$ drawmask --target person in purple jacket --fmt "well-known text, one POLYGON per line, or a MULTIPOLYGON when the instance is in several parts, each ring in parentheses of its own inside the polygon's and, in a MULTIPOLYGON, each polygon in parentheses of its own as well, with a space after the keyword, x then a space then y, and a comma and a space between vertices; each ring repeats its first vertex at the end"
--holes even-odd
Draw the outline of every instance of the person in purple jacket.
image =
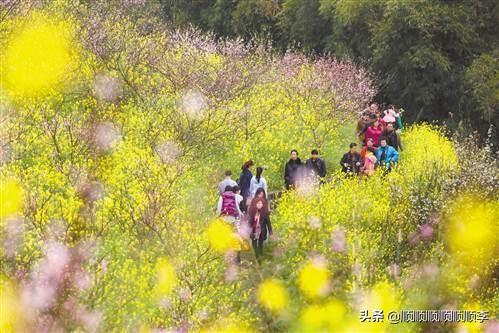
POLYGON ((237 196, 234 192, 232 186, 227 186, 222 194, 219 198, 217 209, 218 214, 229 222, 234 223, 236 219, 240 217, 242 213, 238 204, 237 196))

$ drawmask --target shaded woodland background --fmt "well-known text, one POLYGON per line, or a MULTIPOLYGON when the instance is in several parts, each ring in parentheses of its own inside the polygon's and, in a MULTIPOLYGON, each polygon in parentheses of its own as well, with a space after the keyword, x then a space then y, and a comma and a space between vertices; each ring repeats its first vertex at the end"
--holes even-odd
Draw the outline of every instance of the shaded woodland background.
POLYGON ((399 105, 410 111, 406 115, 408 121, 436 120, 454 129, 468 125, 485 134, 491 124, 498 127, 499 87, 498 41, 499 3, 493 0, 461 1, 432 1, 416 0, 412 1, 322 0, 163 0, 160 6, 164 20, 174 25, 183 27, 193 25, 220 38, 240 38, 247 42, 257 40, 269 42, 279 53, 292 48, 308 54, 329 54, 339 58, 347 57, 367 67, 377 75, 380 89, 376 99, 381 102, 399 105))

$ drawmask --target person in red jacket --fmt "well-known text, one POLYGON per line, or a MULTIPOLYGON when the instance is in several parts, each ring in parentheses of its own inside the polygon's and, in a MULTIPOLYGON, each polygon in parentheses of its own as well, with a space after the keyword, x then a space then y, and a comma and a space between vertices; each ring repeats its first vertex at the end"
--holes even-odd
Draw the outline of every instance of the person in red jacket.
POLYGON ((365 136, 366 144, 369 139, 372 139, 374 147, 378 147, 379 141, 379 137, 380 139, 383 130, 380 124, 378 119, 376 119, 373 123, 366 131, 365 136))

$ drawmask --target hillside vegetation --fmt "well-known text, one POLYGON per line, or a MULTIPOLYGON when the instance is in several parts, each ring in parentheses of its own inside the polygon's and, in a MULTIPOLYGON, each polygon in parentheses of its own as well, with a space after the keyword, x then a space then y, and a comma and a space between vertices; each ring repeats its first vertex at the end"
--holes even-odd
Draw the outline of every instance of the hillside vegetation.
POLYGON ((473 137, 449 136, 443 128, 421 123, 404 129, 402 139, 405 145, 399 164, 386 176, 379 173, 368 179, 347 178, 339 173, 339 159, 355 138, 354 124, 363 108, 377 93, 373 75, 353 62, 326 57, 307 57, 290 51, 278 56, 269 45, 248 45, 236 40, 217 41, 194 30, 170 30, 157 16, 143 15, 132 0, 117 4, 59 1, 43 3, 25 2, 0 6, 0 119, 0 194, 0 332, 219 331, 441 332, 445 331, 488 332, 498 325, 493 315, 499 301, 497 284, 499 199, 496 160, 488 147, 478 148, 473 137), (234 263, 234 252, 242 246, 231 226, 216 217, 217 186, 227 168, 237 175, 243 162, 250 158, 267 168, 264 174, 272 191, 283 191, 271 216, 276 238, 269 241, 260 264, 250 251, 242 251, 242 263, 234 263), (482 323, 360 323, 361 310, 392 311, 406 309, 488 310, 490 319, 482 323), (283 192, 284 165, 293 147, 305 157, 313 147, 319 149, 328 164, 328 183, 318 188, 312 186, 283 192))

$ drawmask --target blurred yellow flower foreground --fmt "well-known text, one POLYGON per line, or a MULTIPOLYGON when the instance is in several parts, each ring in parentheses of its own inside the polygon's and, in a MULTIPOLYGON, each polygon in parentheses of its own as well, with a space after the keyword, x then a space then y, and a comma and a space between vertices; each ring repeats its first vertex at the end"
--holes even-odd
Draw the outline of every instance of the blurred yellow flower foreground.
POLYGON ((72 40, 70 25, 63 21, 57 21, 40 14, 34 14, 25 23, 18 27, 19 31, 13 34, 13 38, 4 52, 1 71, 2 80, 8 90, 15 95, 30 96, 47 93, 47 90, 61 83, 74 64, 72 40))
POLYGON ((260 304, 269 310, 273 312, 277 313, 283 310, 287 306, 288 300, 288 294, 283 283, 281 281, 274 279, 268 279, 261 283, 258 289, 258 299, 260 304))

